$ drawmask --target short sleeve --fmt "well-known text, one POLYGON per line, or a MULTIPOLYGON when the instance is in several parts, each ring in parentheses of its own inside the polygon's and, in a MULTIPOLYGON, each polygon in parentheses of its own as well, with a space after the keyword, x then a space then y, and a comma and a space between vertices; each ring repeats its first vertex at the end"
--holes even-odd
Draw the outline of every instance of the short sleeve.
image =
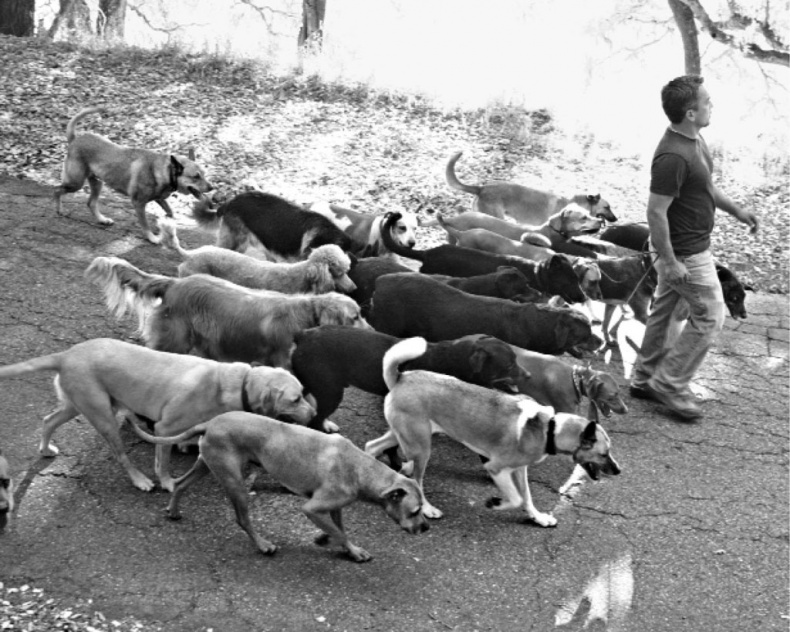
POLYGON ((670 196, 674 198, 679 197, 681 188, 688 174, 688 166, 686 160, 680 155, 673 153, 663 153, 654 157, 651 168, 651 173, 650 192, 656 194, 670 196))

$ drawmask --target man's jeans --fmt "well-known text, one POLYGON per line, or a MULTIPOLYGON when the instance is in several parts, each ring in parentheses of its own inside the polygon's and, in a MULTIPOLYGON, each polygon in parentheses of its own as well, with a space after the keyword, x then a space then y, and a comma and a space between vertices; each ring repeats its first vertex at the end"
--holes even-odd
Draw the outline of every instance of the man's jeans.
POLYGON ((725 320, 725 303, 711 252, 707 251, 679 259, 687 268, 689 275, 688 282, 669 285, 659 271, 653 306, 648 319, 641 349, 634 369, 632 384, 636 386, 644 385, 649 380, 652 387, 661 392, 685 394, 689 393, 689 384, 721 331, 725 320), (679 337, 672 333, 679 325, 671 318, 678 303, 683 299, 688 302, 690 313, 689 320, 679 337))

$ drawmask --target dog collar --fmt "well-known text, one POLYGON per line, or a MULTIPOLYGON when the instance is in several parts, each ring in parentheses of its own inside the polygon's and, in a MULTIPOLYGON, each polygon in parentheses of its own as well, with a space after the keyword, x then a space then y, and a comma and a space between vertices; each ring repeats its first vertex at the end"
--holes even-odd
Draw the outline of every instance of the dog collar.
POLYGON ((557 450, 555 442, 556 420, 554 416, 548 421, 546 441, 545 452, 550 455, 557 455, 557 450))
POLYGON ((567 232, 559 230, 556 229, 551 226, 549 226, 550 229, 557 233, 561 235, 563 239, 567 241, 568 237, 568 236, 567 232))
POLYGON ((254 413, 249 398, 247 390, 247 379, 249 371, 244 377, 241 387, 242 411, 250 413, 254 413))

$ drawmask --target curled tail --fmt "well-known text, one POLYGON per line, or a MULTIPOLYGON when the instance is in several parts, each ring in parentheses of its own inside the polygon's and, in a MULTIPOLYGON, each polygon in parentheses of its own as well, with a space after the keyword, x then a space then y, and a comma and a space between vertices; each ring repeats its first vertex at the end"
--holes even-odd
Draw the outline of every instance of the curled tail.
POLYGON ((61 363, 62 353, 55 353, 14 364, 0 367, 0 378, 8 378, 15 377, 41 371, 50 370, 59 371, 61 367, 61 363))
POLYGON ((69 120, 66 129, 66 134, 67 142, 71 143, 74 139, 76 135, 75 132, 76 125, 80 120, 89 115, 95 113, 103 112, 104 109, 100 107, 90 107, 82 110, 69 120))
POLYGON ((444 229, 447 234, 448 238, 448 242, 452 245, 456 245, 459 240, 459 231, 452 227, 446 224, 444 217, 441 213, 437 213, 436 216, 437 223, 444 229))
POLYGON ((135 419, 130 424, 134 432, 142 439, 150 443, 161 445, 172 445, 184 442, 196 436, 205 434, 209 421, 198 424, 177 435, 162 437, 152 435, 141 429, 135 419))
POLYGON ((481 186, 469 185, 460 182, 457 178, 455 172, 455 164, 461 156, 463 152, 457 152, 450 157, 445 172, 446 180, 449 186, 454 189, 475 195, 479 195, 481 190, 481 186))
POLYGON ((177 231, 175 223, 167 217, 159 221, 159 225, 162 237, 161 245, 170 249, 176 250, 183 259, 187 259, 191 256, 192 252, 184 249, 181 245, 177 235, 177 231))
POLYGON ((397 343, 386 352, 383 359, 383 377, 389 391, 398 383, 400 376, 399 365, 403 363, 421 356, 426 352, 427 347, 427 343, 425 339, 420 337, 413 337, 397 343))
POLYGON ((134 312, 138 319, 138 332, 143 333, 149 313, 165 296, 167 292, 178 279, 144 272, 122 259, 115 257, 96 257, 85 271, 85 277, 103 290, 107 307, 116 318, 120 318, 129 312, 134 312))

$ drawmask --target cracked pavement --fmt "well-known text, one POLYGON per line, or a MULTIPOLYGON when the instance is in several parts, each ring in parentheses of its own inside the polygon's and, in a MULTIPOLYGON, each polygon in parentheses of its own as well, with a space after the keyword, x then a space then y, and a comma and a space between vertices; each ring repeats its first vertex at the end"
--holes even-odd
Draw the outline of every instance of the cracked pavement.
MULTIPOLYGON (((355 503, 343 513, 352 540, 374 554, 372 563, 361 565, 311 543, 316 529, 299 511, 300 501, 261 473, 253 484, 252 518, 257 528, 281 548, 273 558, 260 556, 234 521, 231 506, 210 477, 184 496, 180 523, 165 519, 166 493, 136 491, 89 423, 74 420, 57 431, 54 440, 62 453, 54 459, 38 458, 40 421, 55 405, 51 373, 0 382, 0 442, 17 480, 17 509, 0 541, 0 580, 10 585, 31 584, 59 598, 89 598, 109 617, 133 616, 165 631, 223 630, 552 630, 606 630, 695 631, 786 630, 788 610, 788 302, 785 296, 748 293, 746 322, 729 320, 716 350, 706 361, 696 383, 706 392, 705 421, 690 426, 661 415, 656 404, 629 399, 630 414, 605 421, 623 475, 580 486, 572 498, 560 498, 556 491, 573 469, 569 457, 552 457, 530 470, 531 488, 537 508, 554 511, 560 522, 553 530, 525 524, 517 513, 486 510, 484 501, 494 492, 474 453, 438 437, 426 478, 429 497, 446 515, 422 536, 407 536, 377 507, 355 503)), ((105 210, 117 223, 108 229, 91 225, 83 193, 63 199, 70 218, 56 218, 48 190, 34 183, 0 179, 0 273, 3 305, 0 315, 1 364, 47 354, 96 336, 133 340, 134 322, 111 319, 98 292, 81 275, 94 255, 119 255, 144 270, 174 275, 178 256, 143 242, 127 200, 103 194, 105 210)), ((358 446, 381 433, 385 426, 379 398, 351 389, 333 419, 358 446)), ((126 430, 122 432, 132 460, 151 476, 154 450, 126 430)), ((181 240, 189 247, 211 242, 175 206, 181 240)), ((188 468, 195 455, 176 455, 173 466, 178 473, 188 468)), ((616 355, 608 369, 624 383, 616 355)))

